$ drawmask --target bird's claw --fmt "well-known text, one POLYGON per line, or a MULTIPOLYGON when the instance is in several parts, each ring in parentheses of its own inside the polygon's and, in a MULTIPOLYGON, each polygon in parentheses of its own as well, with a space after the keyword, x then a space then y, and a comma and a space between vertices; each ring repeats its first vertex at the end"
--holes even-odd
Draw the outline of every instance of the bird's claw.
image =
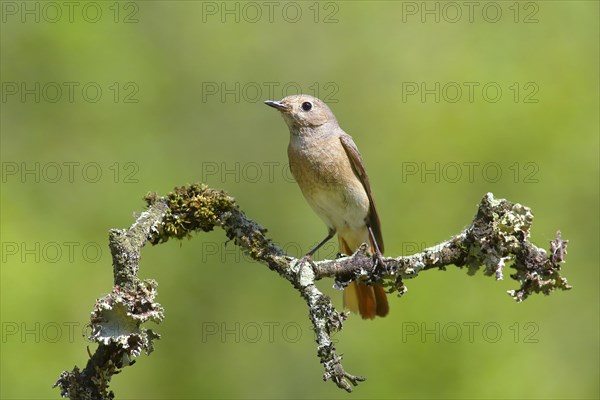
POLYGON ((302 275, 302 270, 306 267, 307 263, 308 265, 313 271, 314 272, 316 268, 316 265, 312 259, 312 255, 308 254, 303 257, 299 259, 298 260, 296 265, 299 267, 298 270, 298 276, 302 275))
POLYGON ((316 266, 315 265, 310 254, 308 254, 298 260, 299 265, 302 265, 307 263, 312 267, 316 266))
POLYGON ((373 259, 374 271, 375 271, 380 268, 385 268, 385 261, 381 253, 379 252, 375 252, 373 255, 373 259))

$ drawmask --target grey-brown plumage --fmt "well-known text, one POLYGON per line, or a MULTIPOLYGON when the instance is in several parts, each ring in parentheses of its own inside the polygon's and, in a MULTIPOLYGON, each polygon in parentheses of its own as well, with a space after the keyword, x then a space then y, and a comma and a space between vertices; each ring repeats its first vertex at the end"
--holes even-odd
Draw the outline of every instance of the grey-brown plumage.
MULTIPOLYGON (((383 252, 383 242, 379 219, 373 198, 368 177, 360 154, 352 138, 341 129, 335 117, 327 105, 317 98, 306 95, 293 95, 278 101, 265 101, 267 105, 274 107, 280 111, 290 130, 290 142, 288 148, 288 154, 291 170, 307 202, 328 227, 328 235, 319 246, 308 254, 310 256, 324 243, 337 233, 341 254, 351 254, 363 243, 370 244, 370 250, 383 252)), ((385 316, 388 312, 387 298, 382 287, 377 285, 371 286, 353 283, 344 290, 344 305, 355 312, 359 312, 363 318, 372 318, 376 316, 385 316)))

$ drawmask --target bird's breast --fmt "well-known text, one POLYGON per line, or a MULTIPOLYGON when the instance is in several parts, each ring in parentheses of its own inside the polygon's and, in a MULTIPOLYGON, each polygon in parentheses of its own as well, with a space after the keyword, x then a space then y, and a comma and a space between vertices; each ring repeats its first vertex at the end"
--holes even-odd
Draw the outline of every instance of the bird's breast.
POLYGON ((330 228, 334 228, 339 231, 344 229, 364 226, 369 209, 369 200, 362 184, 355 174, 347 155, 338 137, 331 137, 324 140, 313 138, 309 141, 303 140, 291 141, 288 150, 290 168, 308 203, 330 228))

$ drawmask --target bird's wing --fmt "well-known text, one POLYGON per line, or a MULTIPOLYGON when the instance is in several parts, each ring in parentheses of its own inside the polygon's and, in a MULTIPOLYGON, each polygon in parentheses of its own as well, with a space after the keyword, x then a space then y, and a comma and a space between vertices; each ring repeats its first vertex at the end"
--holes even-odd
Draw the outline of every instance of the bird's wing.
POLYGON ((370 203, 370 207, 369 214, 366 221, 373 232, 376 241, 380 251, 383 253, 384 247, 381 231, 381 226, 374 200, 372 194, 368 177, 360 154, 351 136, 343 132, 340 136, 340 141, 350 160, 354 171, 364 187, 370 203))

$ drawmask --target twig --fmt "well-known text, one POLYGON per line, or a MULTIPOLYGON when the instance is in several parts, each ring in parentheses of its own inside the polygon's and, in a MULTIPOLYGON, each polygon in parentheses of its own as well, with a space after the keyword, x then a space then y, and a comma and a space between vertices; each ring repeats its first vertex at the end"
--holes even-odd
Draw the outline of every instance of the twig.
POLYGON ((480 202, 476 216, 469 227, 449 240, 411 256, 384 259, 385 263, 376 267, 363 246, 354 255, 311 263, 287 255, 265 235, 265 229, 245 216, 233 199, 225 193, 198 184, 178 188, 163 198, 152 193, 145 197, 149 209, 139 217, 129 230, 110 230, 109 244, 113 258, 115 285, 112 292, 96 302, 90 323, 92 330, 91 339, 100 344, 82 373, 76 366, 71 372, 64 371, 54 386, 59 386, 62 396, 74 399, 110 399, 115 396, 107 389, 111 378, 143 352, 149 354, 153 349, 153 342, 159 335, 140 326, 150 320, 159 323, 163 318, 163 309, 155 300, 157 283, 152 280, 140 281, 137 277, 141 248, 148 241, 153 244, 163 243, 172 238, 182 239, 197 231, 210 231, 217 227, 223 228, 227 236, 252 258, 264 264, 290 282, 306 301, 317 342, 317 354, 325 370, 323 377, 348 392, 365 378, 346 373, 331 339, 331 333, 341 330, 347 314, 336 310, 329 298, 316 287, 315 281, 327 277, 335 277, 335 287, 342 289, 353 280, 384 285, 391 292, 406 293, 403 278, 415 278, 422 270, 443 269, 448 265, 466 266, 471 275, 483 266, 485 275, 492 275, 501 280, 508 260, 515 272, 509 276, 520 283, 520 288, 508 292, 515 300, 522 301, 534 292, 548 294, 555 289, 571 289, 565 278, 560 275, 560 267, 566 253, 567 241, 561 239, 559 231, 550 248, 550 255, 528 241, 533 216, 529 208, 501 199, 496 200, 490 192, 480 202))

